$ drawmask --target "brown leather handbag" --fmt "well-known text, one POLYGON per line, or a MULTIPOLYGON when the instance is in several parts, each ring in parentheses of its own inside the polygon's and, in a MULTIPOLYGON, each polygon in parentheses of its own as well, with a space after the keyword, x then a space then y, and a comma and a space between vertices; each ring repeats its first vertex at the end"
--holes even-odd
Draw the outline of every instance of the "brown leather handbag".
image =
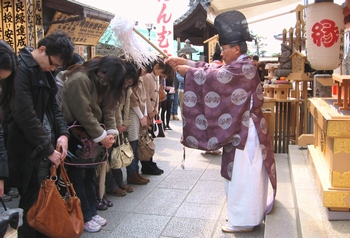
POLYGON ((150 160, 155 153, 155 145, 153 141, 153 139, 149 133, 147 127, 144 127, 140 128, 138 143, 137 150, 137 156, 140 161, 150 161, 150 160))
POLYGON ((84 223, 80 200, 77 196, 72 184, 71 183, 65 170, 63 162, 61 162, 60 169, 62 179, 66 186, 66 196, 61 197, 56 184, 57 177, 56 170, 56 166, 53 164, 50 169, 50 177, 43 180, 40 189, 37 201, 34 204, 29 210, 26 217, 29 225, 36 230, 47 236, 54 238, 79 238, 83 232, 83 227, 84 223))
POLYGON ((159 102, 163 102, 166 98, 166 93, 162 84, 160 84, 159 87, 159 102))

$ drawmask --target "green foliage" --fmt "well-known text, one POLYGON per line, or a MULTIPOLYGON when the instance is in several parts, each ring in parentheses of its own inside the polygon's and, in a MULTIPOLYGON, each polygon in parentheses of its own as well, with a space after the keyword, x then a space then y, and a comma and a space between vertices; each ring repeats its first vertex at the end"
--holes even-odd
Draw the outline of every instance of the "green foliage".
POLYGON ((257 55, 261 57, 264 57, 267 51, 265 50, 262 49, 267 46, 267 45, 268 44, 264 43, 267 38, 262 36, 258 36, 258 35, 253 33, 253 31, 250 32, 250 33, 253 39, 253 41, 248 44, 248 55, 257 55))

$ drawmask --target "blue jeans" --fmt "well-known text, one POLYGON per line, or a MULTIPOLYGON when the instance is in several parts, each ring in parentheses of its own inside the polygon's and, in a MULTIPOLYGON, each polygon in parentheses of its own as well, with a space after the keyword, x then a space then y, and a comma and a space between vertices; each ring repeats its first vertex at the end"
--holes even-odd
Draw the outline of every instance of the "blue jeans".
POLYGON ((93 216, 97 215, 95 204, 96 198, 96 178, 95 167, 89 168, 80 168, 73 166, 68 166, 67 171, 68 177, 69 175, 70 180, 73 184, 78 197, 81 201, 81 206, 84 219, 84 222, 87 222, 91 220, 93 216))
POLYGON ((137 152, 138 140, 134 141, 131 141, 130 144, 133 150, 134 156, 134 158, 132 162, 129 166, 126 167, 127 173, 129 175, 135 174, 135 173, 139 171, 139 166, 138 164, 139 160, 137 156, 137 152))
POLYGON ((170 114, 177 115, 178 113, 178 108, 179 104, 178 95, 178 91, 176 91, 174 95, 174 99, 172 104, 170 112, 172 113, 170 114))

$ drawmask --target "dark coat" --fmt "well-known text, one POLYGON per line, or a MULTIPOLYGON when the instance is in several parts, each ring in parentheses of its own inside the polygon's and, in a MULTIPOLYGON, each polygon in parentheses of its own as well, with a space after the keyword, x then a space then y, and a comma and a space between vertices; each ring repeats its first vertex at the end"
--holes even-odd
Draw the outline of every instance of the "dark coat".
POLYGON ((0 123, 0 180, 3 180, 8 178, 8 173, 9 175, 8 169, 7 152, 5 148, 4 141, 4 134, 3 129, 0 123))
POLYGON ((44 72, 33 58, 31 53, 28 48, 24 48, 19 53, 18 59, 19 63, 15 81, 15 95, 11 100, 11 110, 10 117, 8 121, 8 138, 7 145, 10 173, 10 183, 25 192, 33 173, 35 165, 38 159, 47 157, 53 153, 55 145, 50 140, 42 124, 44 114, 46 114, 52 126, 56 141, 59 136, 64 135, 68 135, 67 127, 63 119, 61 111, 55 100, 55 96, 57 92, 57 87, 53 75, 49 72, 44 72))

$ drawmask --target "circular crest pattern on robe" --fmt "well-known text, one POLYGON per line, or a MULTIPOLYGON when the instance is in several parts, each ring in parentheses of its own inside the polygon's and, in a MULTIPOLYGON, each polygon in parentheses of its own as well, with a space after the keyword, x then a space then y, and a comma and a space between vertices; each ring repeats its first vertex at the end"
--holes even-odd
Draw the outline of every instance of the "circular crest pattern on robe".
POLYGON ((203 150, 215 150, 223 147, 222 168, 221 172, 222 176, 230 180, 231 176, 229 172, 233 162, 236 149, 244 150, 248 134, 249 121, 252 119, 258 134, 265 166, 267 169, 273 187, 276 188, 276 180, 274 156, 273 150, 267 128, 267 122, 262 112, 261 108, 263 104, 263 89, 255 66, 247 56, 243 60, 232 62, 219 68, 212 68, 203 62, 197 62, 195 67, 190 67, 187 73, 184 87, 183 132, 181 143, 188 147, 203 150))

